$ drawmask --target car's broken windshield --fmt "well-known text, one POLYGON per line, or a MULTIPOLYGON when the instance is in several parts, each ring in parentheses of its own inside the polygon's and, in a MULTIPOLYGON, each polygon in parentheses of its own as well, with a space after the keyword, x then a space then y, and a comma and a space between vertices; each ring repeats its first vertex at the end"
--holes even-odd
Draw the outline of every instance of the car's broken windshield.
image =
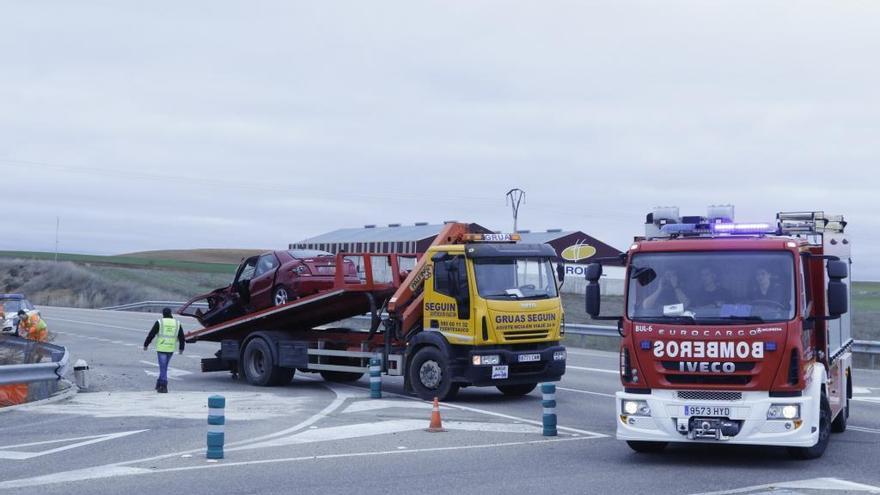
POLYGON ((789 252, 741 251, 737 252, 702 252, 642 253, 634 255, 627 282, 629 286, 627 312, 629 318, 641 321, 659 321, 680 322, 683 318, 698 324, 730 324, 790 320, 795 315, 794 258, 789 252))

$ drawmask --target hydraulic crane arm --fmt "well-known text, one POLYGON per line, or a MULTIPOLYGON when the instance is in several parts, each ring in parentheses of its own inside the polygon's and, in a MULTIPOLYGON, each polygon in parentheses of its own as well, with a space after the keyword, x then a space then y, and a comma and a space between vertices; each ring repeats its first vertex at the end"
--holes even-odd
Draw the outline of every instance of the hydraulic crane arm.
MULTIPOLYGON (((430 277, 431 271, 430 261, 427 256, 423 256, 416 264, 413 269, 389 301, 388 306, 388 312, 391 319, 395 323, 400 336, 405 336, 416 326, 422 314, 423 292, 423 285, 426 279, 430 277)), ((430 246, 453 244, 461 244, 464 240, 464 235, 470 233, 470 225, 465 223, 450 223, 445 225, 430 246)))

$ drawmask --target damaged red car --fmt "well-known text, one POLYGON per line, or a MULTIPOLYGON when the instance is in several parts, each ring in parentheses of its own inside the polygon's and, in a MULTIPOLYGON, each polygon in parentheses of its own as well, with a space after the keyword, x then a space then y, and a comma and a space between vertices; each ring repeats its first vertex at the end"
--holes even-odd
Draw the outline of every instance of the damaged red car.
MULTIPOLYGON (((334 255, 328 252, 316 250, 283 250, 270 252, 244 259, 236 271, 235 277, 230 285, 192 299, 179 309, 179 314, 195 317, 204 326, 216 325, 234 318, 275 306, 280 306, 289 302, 333 287, 336 273, 336 260, 334 255), (207 311, 203 306, 203 302, 207 302, 207 311)), ((350 259, 344 259, 345 279, 347 283, 358 283, 359 279, 356 265, 350 259)))

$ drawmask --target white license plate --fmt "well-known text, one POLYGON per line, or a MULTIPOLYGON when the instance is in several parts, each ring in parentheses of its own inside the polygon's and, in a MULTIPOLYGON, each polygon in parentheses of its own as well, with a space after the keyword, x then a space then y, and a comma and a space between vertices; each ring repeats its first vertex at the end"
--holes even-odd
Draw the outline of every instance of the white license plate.
POLYGON ((518 362, 531 362, 540 361, 542 355, 538 354, 522 354, 518 356, 518 362))
POLYGON ((492 366, 492 374, 491 379, 508 379, 508 365, 501 365, 499 366, 492 366))
POLYGON ((688 417, 692 416, 713 417, 731 417, 731 408, 729 407, 698 405, 685 405, 683 408, 683 416, 688 417))

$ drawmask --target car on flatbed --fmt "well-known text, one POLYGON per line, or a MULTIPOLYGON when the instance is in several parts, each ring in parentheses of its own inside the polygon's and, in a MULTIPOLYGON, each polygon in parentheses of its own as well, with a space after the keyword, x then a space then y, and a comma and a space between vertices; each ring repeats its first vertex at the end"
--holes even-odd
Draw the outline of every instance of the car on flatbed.
MULTIPOLYGON (((336 275, 335 255, 325 251, 315 250, 289 250, 272 251, 244 259, 239 266, 231 284, 190 300, 186 306, 204 300, 208 306, 207 311, 197 311, 194 315, 203 326, 215 325, 251 313, 272 307, 286 304, 291 301, 331 288, 336 275)), ((356 265, 349 259, 343 264, 345 281, 357 283, 359 277, 356 265)))

